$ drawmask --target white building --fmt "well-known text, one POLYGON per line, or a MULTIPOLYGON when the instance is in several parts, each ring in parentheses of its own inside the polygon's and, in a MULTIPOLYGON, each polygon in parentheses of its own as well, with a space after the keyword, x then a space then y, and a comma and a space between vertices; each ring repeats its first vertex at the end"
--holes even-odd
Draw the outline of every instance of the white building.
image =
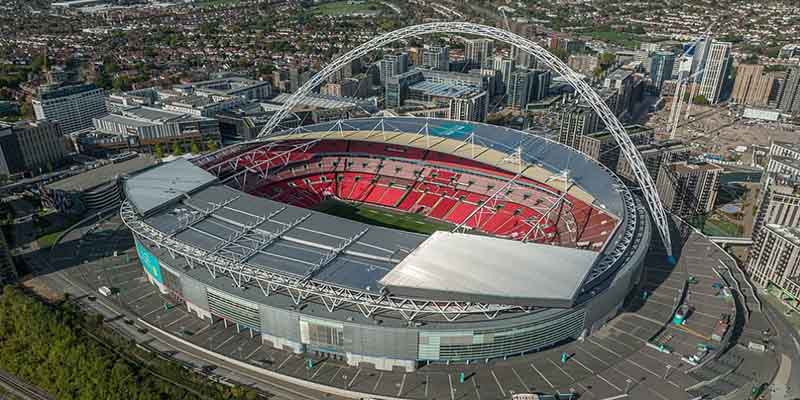
POLYGON ((67 134, 93 127, 92 120, 108 113, 102 89, 97 88, 94 84, 81 84, 40 90, 39 95, 33 99, 34 112, 38 120, 48 119, 59 122, 64 133, 67 134))
POLYGON ((726 82, 729 68, 731 61, 731 43, 714 41, 710 45, 700 86, 697 94, 703 96, 712 104, 716 104, 720 99, 721 92, 726 82))

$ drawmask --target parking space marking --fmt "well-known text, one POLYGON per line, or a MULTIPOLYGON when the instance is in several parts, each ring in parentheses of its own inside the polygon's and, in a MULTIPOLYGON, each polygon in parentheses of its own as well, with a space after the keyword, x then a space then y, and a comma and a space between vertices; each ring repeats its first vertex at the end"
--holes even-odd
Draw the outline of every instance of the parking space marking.
MULTIPOLYGON (((477 384, 477 380, 475 376, 473 376, 472 380, 474 389, 478 400, 481 400, 480 392, 479 392, 477 384)), ((427 391, 426 393, 426 399, 427 397, 427 391)))
POLYGON ((614 388, 619 391, 622 392, 622 390, 618 387, 602 376, 598 374, 599 375, 595 375, 599 378, 614 388))
POLYGON ((372 392, 376 392, 377 388, 379 385, 383 375, 382 371, 381 373, 380 371, 379 376, 374 385, 372 389, 372 392))
POLYGON ((541 372, 537 369, 533 363, 530 364, 530 365, 533 369, 538 374, 542 377, 545 382, 554 389, 555 387, 541 372))
POLYGON ((238 336, 238 335, 234 333, 232 336, 227 339, 217 346, 216 345, 216 349, 219 349, 232 340, 238 336))
POLYGON ((504 397, 506 397, 506 393, 504 389, 496 375, 493 369, 490 369, 490 372, 495 381, 503 396, 504 397))
POLYGON ((149 292, 132 301, 134 303, 139 301, 156 293, 157 293, 157 290, 153 290, 149 292))
POLYGON ((511 369, 514 374, 518 379, 522 385, 526 390, 528 390, 528 386, 524 381, 519 374, 515 369, 516 368, 511 367, 511 369))
POLYGON ((621 357, 621 355, 620 354, 616 352, 597 342, 590 337, 586 340, 593 344, 594 344, 606 351, 616 356, 617 357, 621 357))
MULTIPOLYGON (((610 326, 610 328, 620 333, 635 339, 635 340, 640 341, 643 343, 647 343, 647 341, 641 338, 636 336, 629 333, 624 330, 617 328, 613 326, 610 326)), ((619 342, 624 345, 626 344, 621 342, 619 342)))
POLYGON ((342 366, 340 366, 334 374, 329 381, 329 383, 333 383, 338 374, 339 374, 344 367, 342 366))
POLYGON ((278 370, 279 370, 292 358, 293 354, 289 354, 285 360, 275 369, 278 370))
POLYGON ((400 397, 402 392, 403 391, 407 376, 407 375, 408 374, 404 373, 400 384, 399 389, 397 393, 397 397, 400 397))
POLYGON ((594 371, 585 365, 576 358, 574 356, 570 358, 570 360, 575 361, 578 365, 582 367, 591 373, 594 374, 594 371))
MULTIPOLYGON (((362 369, 358 368, 356 373, 350 381, 347 386, 348 388, 352 386, 359 375, 362 369)), ((426 391, 427 389, 427 385, 426 386, 426 391)), ((427 398, 427 393, 426 396, 427 398)), ((425 382, 427 383, 427 381, 425 382)))
POLYGON ((245 357, 246 360, 250 359, 253 355, 255 355, 258 351, 262 349, 263 345, 264 344, 261 344, 254 350, 245 357))
POLYGON ((610 363, 596 356, 588 349, 585 350, 585 351, 581 353, 589 356, 603 364, 604 366, 608 366, 611 364, 610 363))
POLYGON ((565 375, 572 381, 576 380, 569 374, 560 366, 557 363, 550 359, 547 360, 552 364, 565 375))
POLYGON ((324 369, 326 365, 325 363, 321 363, 321 364, 315 371, 309 379, 309 380, 313 380, 318 373, 323 369, 324 369))
POLYGON ((164 326, 164 328, 167 328, 184 319, 189 316, 188 314, 184 314, 172 322, 164 326))

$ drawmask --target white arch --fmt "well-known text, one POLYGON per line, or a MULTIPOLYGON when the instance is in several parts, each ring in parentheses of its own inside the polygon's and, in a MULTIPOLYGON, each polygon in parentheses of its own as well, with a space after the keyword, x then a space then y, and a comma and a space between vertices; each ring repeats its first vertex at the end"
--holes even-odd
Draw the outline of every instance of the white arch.
POLYGON ((668 255, 672 255, 671 241, 667 216, 658 195, 655 184, 648 172, 640 155, 620 122, 597 93, 561 60, 534 42, 511 32, 498 28, 467 22, 436 22, 402 28, 376 37, 351 50, 326 66, 300 87, 271 118, 259 134, 259 138, 270 135, 287 113, 297 105, 301 99, 346 64, 376 49, 398 40, 421 35, 437 33, 452 33, 482 36, 510 44, 530 54, 567 80, 600 117, 619 145, 623 154, 631 166, 637 181, 640 185, 668 255))

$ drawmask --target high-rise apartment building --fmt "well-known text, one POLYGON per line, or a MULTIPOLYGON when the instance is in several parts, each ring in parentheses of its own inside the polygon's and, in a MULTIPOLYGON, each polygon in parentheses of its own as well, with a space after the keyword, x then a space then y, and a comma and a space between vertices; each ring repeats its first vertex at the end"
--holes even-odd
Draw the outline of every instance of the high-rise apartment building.
POLYGON ((737 67, 737 72, 731 97, 736 103, 757 106, 767 106, 774 83, 775 75, 764 73, 764 65, 742 64, 737 67))
POLYGON ((800 114, 800 66, 796 66, 789 69, 787 72, 778 102, 778 108, 785 113, 796 115, 800 114))
POLYGON ((569 104, 558 111, 559 117, 559 131, 558 142, 574 148, 578 148, 581 137, 592 133, 598 131, 599 127, 598 116, 591 107, 586 104, 569 104))
POLYGON ((507 93, 510 83, 512 74, 516 68, 514 59, 497 55, 494 59, 494 68, 498 73, 498 78, 497 83, 499 84, 497 92, 502 93, 507 93))
POLYGON ((800 228, 773 224, 767 224, 753 245, 746 269, 755 283, 764 288, 773 288, 778 290, 782 299, 789 301, 791 306, 800 309, 800 268, 800 228))
POLYGON ((68 134, 92 127, 92 120, 108 113, 106 106, 103 90, 98 88, 93 84, 80 84, 52 88, 48 87, 41 88, 38 94, 33 100, 33 106, 36 118, 40 120, 48 119, 59 122, 64 134, 68 134))
POLYGON ((407 53, 399 53, 397 54, 393 54, 385 55, 379 64, 380 74, 380 79, 381 83, 385 84, 389 78, 402 74, 408 71, 409 57, 407 53))
POLYGON ((489 100, 487 91, 480 91, 467 94, 451 99, 449 105, 449 118, 456 120, 485 122, 488 112, 489 100))
POLYGON ((479 38, 466 40, 464 56, 468 63, 468 68, 490 68, 493 66, 494 52, 494 42, 490 39, 479 38))
MULTIPOLYGON (((619 161, 621 157, 619 145, 613 135, 607 130, 597 132, 580 137, 578 144, 577 149, 592 158, 598 161, 613 171, 617 170, 619 161)), ((639 125, 625 126, 625 131, 635 145, 641 145, 650 143, 654 137, 654 129, 639 125)))
POLYGON ((434 70, 443 71, 449 71, 449 48, 446 46, 432 46, 425 49, 423 53, 423 65, 434 70))
MULTIPOLYGON (((643 143, 636 148, 639 152, 651 178, 655 181, 658 177, 660 171, 663 165, 676 162, 687 161, 690 156, 690 150, 686 145, 679 141, 674 141, 668 140, 659 142, 647 143, 643 143)), ((626 158, 620 157, 616 171, 618 175, 634 183, 636 179, 630 164, 626 158)))
POLYGON ((684 161, 664 165, 660 170, 656 182, 657 190, 665 208, 674 214, 683 217, 707 214, 713 210, 720 184, 720 174, 724 171, 722 167, 707 163, 689 163, 684 161))
POLYGON ((704 96, 709 103, 714 104, 720 101, 723 89, 727 81, 731 62, 731 43, 713 41, 710 45, 705 63, 703 75, 697 95, 704 96))
POLYGON ((662 52, 657 52, 652 56, 650 66, 650 75, 653 85, 659 93, 664 81, 671 79, 675 62, 675 54, 671 52, 661 51, 662 52))

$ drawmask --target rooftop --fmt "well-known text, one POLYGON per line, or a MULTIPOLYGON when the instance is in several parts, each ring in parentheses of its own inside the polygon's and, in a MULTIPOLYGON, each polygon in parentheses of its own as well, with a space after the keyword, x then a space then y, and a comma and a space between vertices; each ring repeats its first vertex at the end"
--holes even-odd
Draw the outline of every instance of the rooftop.
POLYGON ((73 192, 82 192, 110 182, 116 180, 118 177, 134 173, 155 165, 159 162, 151 156, 140 155, 125 161, 107 164, 67 178, 46 185, 46 189, 73 192))
POLYGON ((477 88, 470 86, 456 85, 444 83, 439 83, 428 81, 420 81, 409 86, 409 90, 414 90, 424 92, 431 96, 456 98, 471 94, 478 92, 477 88))
POLYGON ((767 228, 776 233, 780 237, 796 246, 800 246, 800 228, 790 226, 774 224, 768 224, 767 228))

